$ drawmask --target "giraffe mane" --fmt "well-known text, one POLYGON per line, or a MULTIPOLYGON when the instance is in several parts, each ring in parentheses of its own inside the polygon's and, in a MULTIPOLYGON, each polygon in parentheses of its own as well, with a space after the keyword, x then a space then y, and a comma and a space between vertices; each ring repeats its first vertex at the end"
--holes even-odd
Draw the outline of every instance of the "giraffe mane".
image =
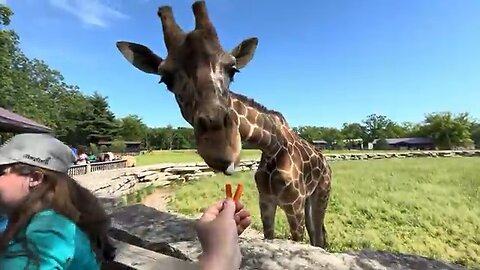
POLYGON ((256 101, 252 98, 250 98, 244 95, 234 92, 230 90, 230 91, 234 96, 236 98, 261 112, 274 115, 280 118, 284 125, 288 123, 282 113, 278 112, 279 111, 269 109, 265 106, 256 101))

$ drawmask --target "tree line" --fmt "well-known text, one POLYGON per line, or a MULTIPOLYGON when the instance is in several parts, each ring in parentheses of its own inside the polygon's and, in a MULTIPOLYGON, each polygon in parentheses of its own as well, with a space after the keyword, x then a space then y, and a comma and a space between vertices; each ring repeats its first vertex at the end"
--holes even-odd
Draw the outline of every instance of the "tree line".
MULTIPOLYGON (((187 149, 196 148, 192 128, 182 127, 148 127, 137 114, 119 118, 111 110, 108 103, 108 97, 104 96, 98 91, 91 95, 86 95, 75 85, 67 84, 60 72, 51 68, 43 60, 27 57, 20 48, 20 38, 14 30, 7 28, 14 13, 6 6, 0 4, 0 106, 48 126, 53 129, 59 139, 72 146, 92 147, 100 141, 114 141, 112 147, 119 151, 125 148, 124 141, 140 141, 145 149, 187 149)), ((295 132, 308 141, 319 139, 325 140, 327 144, 336 148, 351 147, 343 139, 362 139, 366 143, 377 139, 407 137, 431 137, 440 149, 450 149, 459 147, 480 146, 480 123, 476 121, 467 113, 453 114, 449 112, 428 113, 421 123, 397 123, 383 115, 372 114, 367 116, 363 121, 355 123, 344 123, 342 128, 309 126, 294 127, 295 132)))

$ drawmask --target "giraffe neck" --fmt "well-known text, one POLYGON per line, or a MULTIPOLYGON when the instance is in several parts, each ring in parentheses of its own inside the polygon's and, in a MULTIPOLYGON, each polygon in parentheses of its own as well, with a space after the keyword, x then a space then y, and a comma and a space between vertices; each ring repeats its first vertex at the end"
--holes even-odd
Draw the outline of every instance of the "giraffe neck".
POLYGON ((285 139, 283 136, 282 129, 288 128, 283 116, 276 112, 268 110, 256 102, 238 94, 231 92, 231 97, 232 107, 238 116, 239 130, 242 141, 247 142, 267 155, 273 155, 284 145, 285 139))

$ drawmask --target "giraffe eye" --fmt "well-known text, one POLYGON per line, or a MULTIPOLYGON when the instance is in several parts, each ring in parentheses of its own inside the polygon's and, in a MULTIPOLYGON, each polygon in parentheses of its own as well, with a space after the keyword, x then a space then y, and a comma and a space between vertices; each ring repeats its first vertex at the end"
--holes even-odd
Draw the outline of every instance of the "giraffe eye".
POLYGON ((161 81, 160 79, 159 83, 164 83, 168 89, 171 89, 173 86, 174 77, 172 75, 168 74, 165 74, 161 76, 161 81))

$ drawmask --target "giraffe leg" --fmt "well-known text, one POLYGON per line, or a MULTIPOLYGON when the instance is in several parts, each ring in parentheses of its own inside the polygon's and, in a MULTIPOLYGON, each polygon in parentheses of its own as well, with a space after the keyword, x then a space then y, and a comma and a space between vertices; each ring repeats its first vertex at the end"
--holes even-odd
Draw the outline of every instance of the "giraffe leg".
POLYGON ((305 203, 305 223, 311 246, 312 245, 314 245, 315 241, 314 242, 315 232, 315 228, 313 220, 313 207, 312 203, 313 199, 312 196, 310 196, 306 198, 305 203))
POLYGON ((264 238, 267 239, 273 239, 274 237, 274 228, 275 218, 277 206, 276 201, 274 197, 270 195, 260 195, 259 202, 260 211, 263 228, 264 238))
POLYGON ((313 234, 310 239, 311 245, 320 247, 324 248, 324 249, 328 247, 327 238, 327 232, 325 227, 324 220, 329 199, 330 192, 329 188, 325 190, 320 186, 318 186, 315 191, 312 195, 311 202, 313 230, 313 234))
POLYGON ((285 212, 290 229, 291 237, 293 241, 300 242, 304 240, 305 221, 304 202, 305 201, 303 198, 299 198, 292 204, 284 204, 280 206, 285 212))

